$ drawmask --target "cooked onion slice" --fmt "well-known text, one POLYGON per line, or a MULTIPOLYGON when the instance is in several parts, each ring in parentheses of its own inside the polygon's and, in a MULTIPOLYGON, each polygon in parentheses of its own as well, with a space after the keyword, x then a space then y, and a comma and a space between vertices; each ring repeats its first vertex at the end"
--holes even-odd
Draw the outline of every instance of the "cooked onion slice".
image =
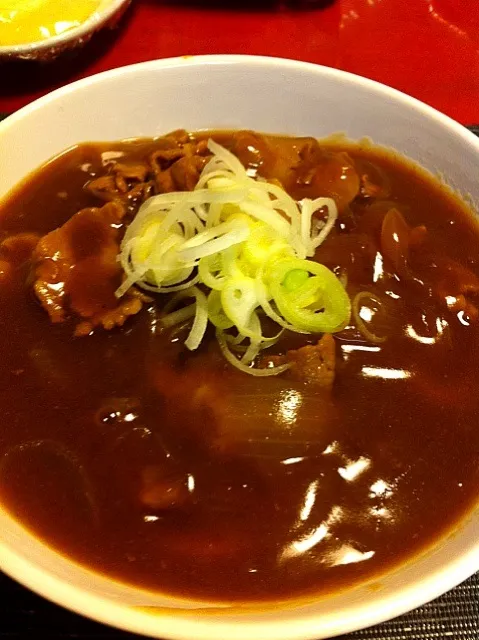
POLYGON ((374 302, 379 305, 381 304, 381 300, 373 294, 367 291, 362 291, 357 293, 352 302, 352 314, 357 327, 367 340, 373 343, 378 344, 384 343, 388 338, 385 336, 378 336, 368 329, 368 328, 361 316, 361 308, 365 305, 364 301, 366 300, 374 302))

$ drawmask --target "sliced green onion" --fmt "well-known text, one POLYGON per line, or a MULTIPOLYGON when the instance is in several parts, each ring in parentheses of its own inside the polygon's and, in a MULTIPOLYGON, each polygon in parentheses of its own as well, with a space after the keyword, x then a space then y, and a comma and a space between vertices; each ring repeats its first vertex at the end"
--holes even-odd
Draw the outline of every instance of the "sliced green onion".
POLYGON ((245 276, 236 276, 228 279, 221 291, 221 302, 224 312, 237 328, 239 332, 245 335, 249 335, 253 338, 259 339, 262 334, 252 335, 248 327, 251 321, 251 317, 258 304, 255 282, 252 278, 245 276))
POLYGON ((234 322, 227 316, 223 308, 221 299, 220 292, 216 290, 212 290, 208 297, 208 315, 209 319, 216 328, 223 330, 229 329, 234 326, 234 322))
POLYGON ((198 273, 203 284, 212 289, 221 290, 226 282, 226 275, 222 275, 223 267, 222 253, 214 255, 206 256, 200 259, 198 266, 198 273))
POLYGON ((258 300, 261 307, 265 314, 272 320, 284 329, 298 333, 308 333, 308 331, 304 331, 284 320, 284 318, 275 311, 269 301, 268 296, 268 289, 261 278, 257 278, 256 283, 256 288, 258 300))
POLYGON ((295 259, 274 262, 267 275, 273 299, 281 315, 291 324, 305 331, 312 333, 333 333, 342 329, 349 321, 351 309, 350 299, 341 283, 332 271, 323 265, 310 261, 295 259), (288 273, 296 269, 304 270, 320 278, 313 283, 317 290, 315 297, 310 306, 314 304, 315 308, 309 308, 301 306, 302 302, 298 305, 295 299, 295 292, 288 292, 283 284, 288 273))
MULTIPOLYGON (((177 293, 166 308, 171 309, 184 299, 194 297, 196 301, 193 314, 194 318, 193 324, 188 336, 185 341, 185 345, 189 350, 193 350, 197 349, 203 338, 207 328, 208 320, 207 300, 205 295, 197 286, 191 286, 188 290, 177 293)), ((169 314, 161 320, 165 326, 173 326, 172 321, 172 314, 169 314)), ((185 309, 180 309, 182 313, 177 312, 178 323, 184 321, 185 309)))
POLYGON ((255 368, 254 364, 261 351, 273 345, 285 329, 300 333, 336 332, 348 322, 350 311, 349 298, 336 276, 324 266, 309 260, 334 226, 337 215, 336 204, 330 198, 306 199, 299 204, 278 185, 250 177, 236 156, 210 139, 207 146, 213 155, 204 168, 195 188, 191 191, 160 194, 146 200, 127 229, 121 245, 119 259, 126 277, 116 293, 119 298, 133 285, 155 293, 177 292, 165 307, 162 325, 168 327, 193 319, 192 326, 184 345, 191 351, 199 347, 210 321, 216 328, 218 341, 225 358, 235 367, 252 375, 263 376, 277 375, 287 369, 288 365, 263 369, 255 368), (279 333, 272 337, 264 336, 262 322, 265 315, 279 326, 279 333), (175 308, 189 297, 195 299, 192 304, 175 308), (230 349, 229 344, 243 354, 238 358, 230 349))
POLYGON ((287 292, 292 292, 298 289, 302 285, 309 279, 309 275, 308 271, 301 269, 293 269, 287 273, 284 280, 282 284, 287 292))
POLYGON ((236 368, 245 373, 259 377, 267 377, 277 375, 285 371, 291 367, 289 363, 275 367, 263 368, 265 369, 254 368, 243 363, 231 352, 229 348, 223 332, 217 331, 216 335, 221 350, 226 360, 236 368))
POLYGON ((170 313, 166 315, 161 318, 161 324, 166 328, 172 327, 176 325, 186 321, 195 316, 196 310, 196 305, 197 304, 193 303, 188 306, 180 309, 176 311, 170 313))

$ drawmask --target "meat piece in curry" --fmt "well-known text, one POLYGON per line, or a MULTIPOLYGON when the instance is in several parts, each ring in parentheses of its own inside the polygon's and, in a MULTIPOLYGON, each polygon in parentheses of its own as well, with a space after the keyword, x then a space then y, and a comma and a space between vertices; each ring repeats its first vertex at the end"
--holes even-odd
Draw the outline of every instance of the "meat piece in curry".
POLYGON ((84 320, 76 325, 75 335, 87 335, 96 325, 101 325, 106 329, 122 326, 128 317, 136 314, 141 310, 143 302, 141 293, 133 289, 120 303, 113 294, 121 282, 122 274, 117 259, 119 248, 119 228, 126 212, 124 206, 118 202, 111 202, 100 208, 89 208, 81 210, 63 225, 40 239, 32 254, 33 286, 35 294, 53 322, 63 322, 70 312, 84 320))

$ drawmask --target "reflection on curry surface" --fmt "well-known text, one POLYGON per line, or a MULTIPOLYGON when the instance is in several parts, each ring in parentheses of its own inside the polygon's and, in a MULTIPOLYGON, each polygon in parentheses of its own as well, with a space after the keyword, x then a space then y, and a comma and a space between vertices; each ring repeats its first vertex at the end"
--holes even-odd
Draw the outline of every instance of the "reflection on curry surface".
POLYGON ((161 307, 167 298, 132 288, 119 302, 113 294, 123 279, 116 257, 124 229, 145 199, 156 193, 193 189, 209 157, 206 136, 177 132, 160 139, 107 144, 83 144, 65 153, 28 178, 2 205, 0 375, 3 419, 0 440, 1 501, 16 517, 49 543, 88 566, 128 582, 173 593, 226 600, 265 599, 331 591, 382 572, 411 557, 453 526, 474 504, 479 476, 478 393, 478 231, 462 205, 412 166, 375 148, 258 135, 246 132, 210 134, 234 153, 250 171, 283 186, 296 199, 324 196, 335 199, 339 214, 334 228, 314 256, 341 277, 354 304, 350 324, 332 336, 285 333, 251 365, 259 368, 287 362, 289 367, 278 376, 255 378, 235 369, 222 356, 210 327, 199 348, 191 353, 184 346, 191 320, 166 330, 161 325, 161 307), (84 207, 94 207, 79 217, 71 218, 84 207))

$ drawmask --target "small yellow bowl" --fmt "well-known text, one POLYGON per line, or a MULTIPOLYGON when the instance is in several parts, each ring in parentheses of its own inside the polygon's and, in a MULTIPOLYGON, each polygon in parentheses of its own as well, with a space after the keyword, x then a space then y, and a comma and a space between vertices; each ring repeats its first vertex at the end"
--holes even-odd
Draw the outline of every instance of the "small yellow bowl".
POLYGON ((30 43, 0 46, 0 60, 11 59, 17 59, 45 61, 51 61, 67 50, 79 48, 88 42, 94 34, 104 28, 114 28, 130 4, 132 0, 102 0, 98 8, 82 23, 77 27, 68 30, 61 34, 30 43))

